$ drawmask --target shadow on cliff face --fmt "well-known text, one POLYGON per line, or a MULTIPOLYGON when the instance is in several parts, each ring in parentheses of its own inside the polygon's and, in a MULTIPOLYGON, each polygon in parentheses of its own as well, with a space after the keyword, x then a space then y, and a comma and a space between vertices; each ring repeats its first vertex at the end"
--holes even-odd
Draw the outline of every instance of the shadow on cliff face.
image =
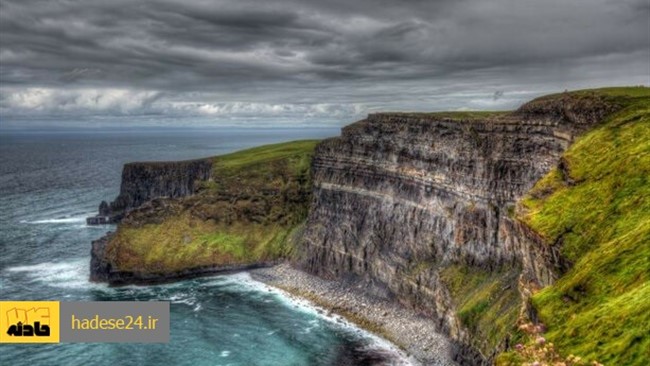
POLYGON ((396 356, 387 352, 369 348, 359 342, 349 342, 338 347, 336 351, 337 352, 337 356, 332 366, 369 366, 392 365, 398 364, 398 360, 396 356))

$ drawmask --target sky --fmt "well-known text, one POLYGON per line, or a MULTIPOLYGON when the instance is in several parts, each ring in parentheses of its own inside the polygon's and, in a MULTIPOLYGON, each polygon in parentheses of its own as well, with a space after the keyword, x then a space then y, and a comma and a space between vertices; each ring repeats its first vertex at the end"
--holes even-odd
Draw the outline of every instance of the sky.
POLYGON ((564 90, 617 85, 650 85, 650 0, 275 0, 139 0, 0 0, 0 124, 6 126, 109 125, 282 125, 295 126, 344 125, 377 111, 510 110, 535 96, 564 90))

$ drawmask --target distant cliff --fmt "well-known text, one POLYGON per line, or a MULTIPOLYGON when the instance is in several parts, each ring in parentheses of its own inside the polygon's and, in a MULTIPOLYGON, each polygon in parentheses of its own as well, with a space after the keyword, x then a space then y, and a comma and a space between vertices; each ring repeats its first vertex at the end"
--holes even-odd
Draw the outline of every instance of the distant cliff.
POLYGON ((196 182, 209 179, 212 168, 211 158, 194 160, 174 162, 137 162, 125 164, 122 173, 122 179, 119 196, 109 204, 104 201, 100 204, 98 215, 87 219, 88 224, 117 223, 123 218, 127 211, 136 208, 153 199, 162 197, 177 198, 188 196, 196 192, 196 182))

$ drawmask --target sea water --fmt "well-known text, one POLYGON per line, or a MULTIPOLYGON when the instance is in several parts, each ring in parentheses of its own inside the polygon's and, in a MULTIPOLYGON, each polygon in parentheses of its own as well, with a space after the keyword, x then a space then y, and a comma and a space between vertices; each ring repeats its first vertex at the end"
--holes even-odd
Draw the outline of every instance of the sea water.
POLYGON ((91 241, 100 237, 114 226, 86 226, 85 218, 96 213, 98 204, 103 200, 111 201, 118 194, 122 164, 133 161, 160 161, 189 159, 212 156, 263 144, 307 138, 322 138, 339 134, 337 129, 248 129, 225 128, 221 129, 173 129, 50 131, 0 131, 0 300, 121 301, 171 300, 171 341, 167 344, 78 343, 42 345, 0 345, 0 365, 282 365, 402 364, 395 357, 395 349, 379 339, 336 319, 325 317, 311 307, 291 300, 282 293, 253 280, 247 273, 201 278, 154 286, 130 286, 113 288, 88 281, 91 241), (365 357, 372 353, 390 355, 391 361, 380 361, 381 357, 365 357))

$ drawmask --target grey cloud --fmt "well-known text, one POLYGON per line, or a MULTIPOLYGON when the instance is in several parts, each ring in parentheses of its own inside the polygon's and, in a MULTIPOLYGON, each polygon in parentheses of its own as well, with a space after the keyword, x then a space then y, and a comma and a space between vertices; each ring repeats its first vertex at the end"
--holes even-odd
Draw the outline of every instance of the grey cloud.
POLYGON ((283 109, 291 113, 312 116, 311 109, 331 113, 338 107, 342 119, 356 117, 356 113, 380 109, 510 108, 525 98, 548 91, 617 84, 650 84, 650 71, 647 65, 650 54, 650 8, 645 0, 507 1, 404 1, 390 0, 328 1, 304 0, 234 1, 172 0, 158 1, 96 0, 78 1, 0 0, 0 117, 55 114, 64 115, 157 113, 161 115, 191 113, 202 110, 223 113, 270 113, 292 103, 297 107, 283 109), (97 96, 103 103, 89 104, 85 97, 97 96), (127 104, 129 95, 144 102, 127 104), (252 108, 238 108, 236 103, 248 103, 252 108), (309 107, 326 104, 329 108, 309 107), (503 91, 498 98, 493 90, 503 91))

